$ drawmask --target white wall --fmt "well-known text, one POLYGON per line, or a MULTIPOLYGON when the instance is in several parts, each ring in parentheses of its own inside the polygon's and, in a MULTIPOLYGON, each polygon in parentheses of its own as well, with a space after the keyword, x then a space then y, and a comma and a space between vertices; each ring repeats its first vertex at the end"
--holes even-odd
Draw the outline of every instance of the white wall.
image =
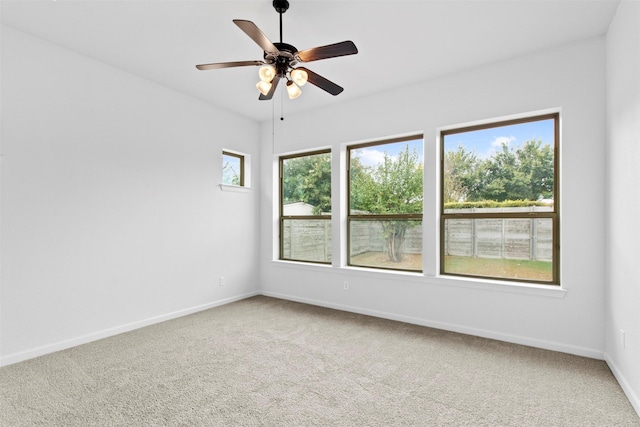
POLYGON ((1 233, 2 265, 0 297, 0 363, 7 364, 256 293, 256 250, 258 190, 242 193, 220 191, 222 147, 256 155, 260 125, 15 30, 2 27, 2 110, 1 233), (226 277, 226 285, 220 288, 217 278, 226 277))
POLYGON ((640 3, 636 1, 622 1, 610 26, 607 36, 607 186, 606 190, 607 222, 607 246, 606 359, 638 413, 640 413, 640 262, 640 192, 637 187, 640 181, 640 3), (624 345, 621 331, 624 331, 624 345))
MULTIPOLYGON (((428 261, 426 275, 372 272, 341 266, 345 245, 334 245, 334 267, 311 266, 277 261, 274 241, 277 237, 276 184, 261 189, 262 206, 260 268, 261 290, 265 294, 427 325, 598 358, 604 354, 604 206, 605 102, 605 40, 596 38, 412 86, 345 103, 337 102, 329 109, 294 115, 295 100, 286 107, 290 113, 284 121, 263 123, 261 182, 276 183, 272 167, 278 154, 329 146, 334 150, 334 159, 338 161, 344 144, 421 131, 425 134, 425 199, 434 201, 425 203, 425 257, 428 261), (473 280, 457 280, 435 276, 437 247, 437 157, 436 146, 437 128, 553 108, 561 108, 561 270, 562 290, 491 283, 473 280), (350 281, 349 291, 343 289, 343 281, 350 281)), ((338 202, 341 198, 340 166, 334 167, 334 241, 344 232, 344 212, 338 213, 338 202)))
MULTIPOLYGON (((295 103, 289 104, 287 120, 257 124, 9 28, 2 27, 2 100, 0 348, 0 366, 252 294, 259 290, 266 294, 595 357, 605 357, 636 408, 640 411, 640 329, 638 251, 640 198, 633 183, 639 182, 640 100, 640 2, 622 1, 606 40, 606 81, 604 39, 587 41, 347 103, 337 102, 329 109, 295 115, 295 103), (336 242, 334 268, 273 261, 277 233, 274 162, 280 153, 331 146, 338 161, 344 144, 420 131, 425 132, 427 174, 425 193, 427 200, 436 198, 436 128, 551 108, 562 108, 562 291, 433 277, 435 262, 428 263, 426 275, 383 273, 341 267, 344 248, 336 242), (252 154, 255 191, 220 192, 220 152, 224 147, 252 154), (225 287, 218 286, 219 275, 227 278, 225 287), (621 329, 626 333, 626 348, 622 348, 621 329), (350 281, 350 291, 343 291, 343 281, 350 281), (607 211, 596 202, 606 198, 607 211), (608 171, 605 188, 605 145, 608 171), (255 142, 261 135, 260 156, 255 142), (259 262, 260 276, 251 266, 259 262), (260 229, 260 246, 254 243, 260 229), (605 144, 605 114, 608 121, 605 144)), ((436 259, 436 203, 425 211, 426 259, 436 259)), ((334 206, 341 200, 341 167, 336 164, 334 206)), ((335 212, 334 237, 344 234, 344 219, 335 212)))

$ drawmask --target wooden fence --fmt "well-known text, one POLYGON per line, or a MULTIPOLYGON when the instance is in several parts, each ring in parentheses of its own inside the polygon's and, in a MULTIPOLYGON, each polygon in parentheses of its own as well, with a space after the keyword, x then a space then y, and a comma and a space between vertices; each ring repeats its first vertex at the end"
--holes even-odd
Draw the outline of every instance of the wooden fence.
MULTIPOLYGON (((352 256, 370 252, 385 252, 385 241, 382 224, 378 221, 352 221, 350 233, 350 251, 352 256)), ((422 227, 418 226, 410 226, 406 231, 402 251, 411 254, 422 254, 422 227)))
POLYGON ((331 220, 285 220, 282 232, 283 240, 283 259, 302 260, 320 262, 330 262, 332 253, 331 220))
MULTIPOLYGON (((449 219, 444 222, 444 233, 445 255, 451 255, 487 258, 498 258, 551 261, 553 249, 553 221, 549 218, 528 218, 465 219, 449 219)), ((514 213, 527 214, 533 212, 549 212, 553 210, 553 206, 535 206, 531 207, 475 208, 445 210, 445 213, 514 213)))
MULTIPOLYGON (((499 258, 552 261, 553 238, 552 221, 546 218, 466 219, 448 219, 445 224, 443 237, 446 255, 488 258, 499 258)), ((283 230, 283 258, 290 259, 323 262, 330 262, 332 254, 331 220, 285 220, 283 230)), ((350 233, 350 251, 352 256, 370 252, 385 252, 385 241, 381 222, 376 221, 352 221, 350 233)), ((403 252, 411 254, 422 254, 422 227, 414 226, 407 229, 403 246, 403 252)))
POLYGON ((513 219, 508 219, 450 219, 445 222, 444 232, 445 254, 451 255, 486 258, 498 258, 552 261, 552 222, 550 218, 532 219, 521 218, 513 219))

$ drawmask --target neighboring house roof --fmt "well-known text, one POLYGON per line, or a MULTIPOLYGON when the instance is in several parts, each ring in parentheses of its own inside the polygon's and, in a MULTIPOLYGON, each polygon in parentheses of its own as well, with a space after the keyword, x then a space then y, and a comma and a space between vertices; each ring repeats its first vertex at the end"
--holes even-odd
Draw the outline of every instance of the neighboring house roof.
POLYGON ((313 215, 314 206, 304 202, 294 202, 292 203, 288 203, 283 206, 283 213, 285 216, 294 215, 313 215))

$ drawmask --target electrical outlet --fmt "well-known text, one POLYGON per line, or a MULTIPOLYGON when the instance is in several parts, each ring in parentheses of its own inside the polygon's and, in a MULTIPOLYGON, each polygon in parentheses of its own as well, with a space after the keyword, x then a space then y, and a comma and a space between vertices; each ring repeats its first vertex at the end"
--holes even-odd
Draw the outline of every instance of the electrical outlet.
POLYGON ((349 289, 349 282, 345 281, 343 285, 345 291, 348 291, 349 289))
POLYGON ((622 348, 625 349, 626 347, 626 340, 625 331, 621 329, 620 331, 621 333, 621 340, 622 348))
POLYGON ((220 276, 219 279, 219 284, 220 286, 224 286, 225 284, 225 278, 224 276, 220 276))

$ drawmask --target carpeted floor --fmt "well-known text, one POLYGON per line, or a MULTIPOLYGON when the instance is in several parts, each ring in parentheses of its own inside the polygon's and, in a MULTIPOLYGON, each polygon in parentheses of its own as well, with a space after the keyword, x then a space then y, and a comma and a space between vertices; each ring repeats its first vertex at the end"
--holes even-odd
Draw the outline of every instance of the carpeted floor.
POLYGON ((640 426, 640 420, 604 362, 564 354, 264 297, 256 297, 13 365, 0 369, 0 426, 437 426, 640 426))

